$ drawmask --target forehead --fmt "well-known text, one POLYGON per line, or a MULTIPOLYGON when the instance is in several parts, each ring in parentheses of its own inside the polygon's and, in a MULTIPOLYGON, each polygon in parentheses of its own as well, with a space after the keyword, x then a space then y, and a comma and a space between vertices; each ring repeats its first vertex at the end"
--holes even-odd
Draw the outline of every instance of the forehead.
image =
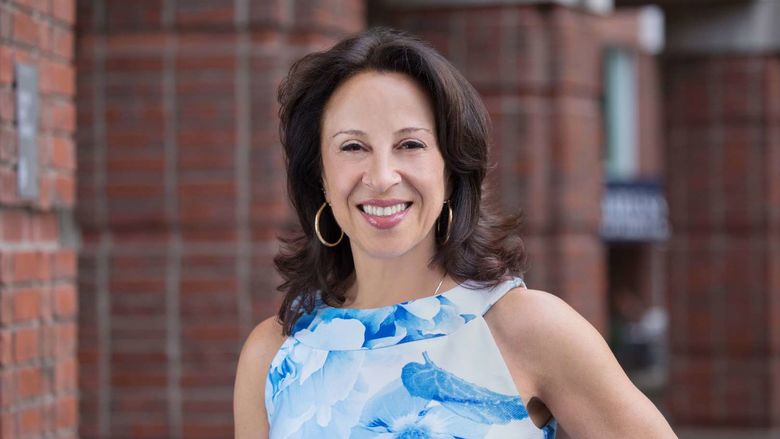
POLYGON ((370 71, 359 73, 339 85, 327 101, 324 111, 323 128, 325 132, 342 129, 383 128, 393 129, 404 126, 419 126, 433 130, 434 118, 432 105, 426 91, 412 78, 399 72, 381 72, 370 71))

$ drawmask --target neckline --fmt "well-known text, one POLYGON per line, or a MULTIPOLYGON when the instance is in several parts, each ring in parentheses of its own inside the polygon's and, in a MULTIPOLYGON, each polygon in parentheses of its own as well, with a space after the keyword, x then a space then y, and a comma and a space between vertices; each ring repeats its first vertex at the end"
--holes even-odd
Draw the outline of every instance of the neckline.
POLYGON ((301 316, 294 326, 292 337, 301 343, 314 348, 332 351, 366 350, 393 346, 409 342, 448 335, 477 317, 477 313, 460 303, 469 282, 465 281, 439 294, 412 299, 403 302, 370 308, 339 308, 327 305, 322 300, 318 291, 317 304, 312 311, 301 316))

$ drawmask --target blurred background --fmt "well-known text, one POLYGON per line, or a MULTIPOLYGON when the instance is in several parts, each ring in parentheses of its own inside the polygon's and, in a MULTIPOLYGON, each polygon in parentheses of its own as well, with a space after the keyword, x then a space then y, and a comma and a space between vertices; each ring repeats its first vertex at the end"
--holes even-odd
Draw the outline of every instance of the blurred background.
POLYGON ((526 212, 524 234, 530 257, 527 285, 559 295, 599 329, 636 385, 655 402, 681 438, 778 438, 780 429, 780 0, 655 0, 0 0, 0 438, 232 438, 232 389, 239 348, 254 325, 275 312, 280 301, 272 259, 277 250, 276 235, 296 223, 285 196, 285 178, 277 128, 276 88, 292 62, 307 53, 325 49, 346 35, 380 23, 408 30, 430 42, 458 67, 482 95, 493 119, 492 182, 504 207, 526 212))

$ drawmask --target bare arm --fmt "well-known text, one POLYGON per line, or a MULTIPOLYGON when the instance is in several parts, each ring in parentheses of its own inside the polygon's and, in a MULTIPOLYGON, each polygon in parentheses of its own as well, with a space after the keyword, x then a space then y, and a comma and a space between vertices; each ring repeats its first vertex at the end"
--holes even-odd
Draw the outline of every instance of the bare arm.
POLYGON ((561 299, 546 292, 519 288, 507 294, 506 301, 494 316, 497 337, 502 339, 508 362, 518 365, 524 375, 532 382, 530 386, 571 436, 578 439, 639 438, 677 438, 670 426, 655 406, 629 379, 617 361, 600 333, 585 319, 561 299))
POLYGON ((269 429, 264 401, 265 383, 269 365, 285 338, 282 333, 282 328, 274 316, 258 324, 247 338, 242 348, 238 363, 234 387, 234 419, 235 439, 250 439, 267 438, 269 429))

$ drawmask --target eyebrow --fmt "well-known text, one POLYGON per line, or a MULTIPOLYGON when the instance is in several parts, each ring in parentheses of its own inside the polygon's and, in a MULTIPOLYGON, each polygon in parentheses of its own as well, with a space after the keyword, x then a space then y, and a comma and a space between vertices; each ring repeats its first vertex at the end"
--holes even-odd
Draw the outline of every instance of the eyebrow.
MULTIPOLYGON (((408 127, 397 130, 394 134, 405 134, 420 130, 425 131, 432 134, 431 130, 426 128, 416 127, 408 127)), ((364 136, 368 135, 364 131, 355 129, 351 129, 349 130, 342 130, 335 133, 332 137, 333 138, 340 134, 357 135, 364 136)))

